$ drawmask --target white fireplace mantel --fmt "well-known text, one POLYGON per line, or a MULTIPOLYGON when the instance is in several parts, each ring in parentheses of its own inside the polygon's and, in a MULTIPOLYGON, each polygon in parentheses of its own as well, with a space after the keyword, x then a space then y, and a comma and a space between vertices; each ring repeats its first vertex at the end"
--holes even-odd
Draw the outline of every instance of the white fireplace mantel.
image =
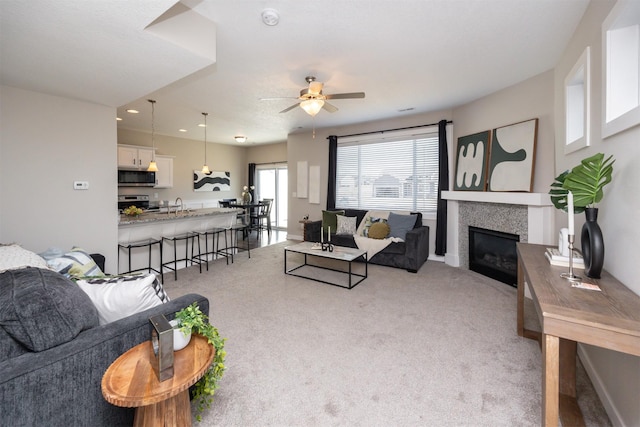
POLYGON ((448 200, 447 225, 447 252, 445 256, 445 263, 454 266, 460 266, 459 222, 459 203, 469 202, 514 205, 522 205, 527 206, 527 220, 528 242, 533 243, 553 245, 556 238, 554 208, 548 194, 542 193, 488 192, 470 191, 442 191, 442 198, 448 200))

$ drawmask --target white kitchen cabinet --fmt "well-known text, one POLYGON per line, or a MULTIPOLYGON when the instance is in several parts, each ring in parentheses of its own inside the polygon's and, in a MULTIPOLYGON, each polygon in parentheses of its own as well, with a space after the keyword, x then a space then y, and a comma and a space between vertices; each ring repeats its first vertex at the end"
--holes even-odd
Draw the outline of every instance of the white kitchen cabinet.
POLYGON ((168 156, 156 155, 156 161, 158 169, 156 173, 156 184, 154 188, 173 188, 173 163, 174 157, 168 156))
POLYGON ((153 157, 154 150, 151 148, 122 145, 118 145, 118 167, 123 168, 132 168, 138 169, 147 168, 153 157))

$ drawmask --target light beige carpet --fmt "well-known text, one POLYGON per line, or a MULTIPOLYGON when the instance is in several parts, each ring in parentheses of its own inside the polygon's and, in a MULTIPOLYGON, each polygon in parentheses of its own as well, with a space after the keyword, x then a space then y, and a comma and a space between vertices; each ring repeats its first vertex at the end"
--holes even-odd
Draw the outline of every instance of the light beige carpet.
MULTIPOLYGON (((344 289, 283 274, 283 248, 292 242, 252 250, 250 260, 245 252, 236 256, 233 265, 221 260, 211 263, 209 272, 198 273, 197 267, 179 270, 177 282, 167 275, 165 289, 172 298, 192 291, 207 296, 211 304, 210 320, 227 340, 227 370, 211 408, 203 414, 203 426, 540 426, 541 384, 541 354, 537 342, 516 336, 516 292, 514 288, 467 270, 429 261, 415 274, 393 268, 370 265, 368 278, 352 290, 344 289)), ((588 426, 606 426, 610 423, 581 366, 579 370, 579 400, 588 426)))

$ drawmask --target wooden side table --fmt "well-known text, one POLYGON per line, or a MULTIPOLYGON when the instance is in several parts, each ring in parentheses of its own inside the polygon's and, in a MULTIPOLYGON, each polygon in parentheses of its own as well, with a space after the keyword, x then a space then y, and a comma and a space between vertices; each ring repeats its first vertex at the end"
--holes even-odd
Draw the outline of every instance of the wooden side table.
POLYGON ((303 224, 303 241, 306 241, 306 230, 307 224, 309 224, 313 222, 314 221, 308 220, 299 220, 299 223, 303 224))
POLYGON ((193 334, 190 343, 183 349, 174 353, 174 377, 160 383, 151 363, 152 355, 151 341, 146 341, 130 349, 113 362, 104 375, 102 381, 102 392, 105 399, 110 403, 117 406, 136 408, 134 426, 191 426, 191 412, 188 388, 199 380, 204 374, 212 362, 216 349, 209 344, 207 339, 199 335, 193 334))

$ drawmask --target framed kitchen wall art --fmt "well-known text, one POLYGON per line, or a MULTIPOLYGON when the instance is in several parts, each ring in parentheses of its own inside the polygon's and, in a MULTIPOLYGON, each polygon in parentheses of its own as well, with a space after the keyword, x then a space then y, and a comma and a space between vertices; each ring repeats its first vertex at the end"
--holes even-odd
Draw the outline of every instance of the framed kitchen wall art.
POLYGON ((485 191, 487 175, 487 165, 489 153, 489 148, 491 140, 491 131, 487 130, 479 133, 458 138, 458 142, 456 152, 456 168, 454 186, 454 191, 485 191))
POLYGON ((532 188, 537 138, 538 118, 494 129, 491 141, 487 188, 488 191, 497 192, 501 191, 508 192, 531 192, 532 188))
POLYGON ((193 173, 194 189, 195 192, 231 191, 230 180, 230 172, 213 171, 209 174, 205 174, 195 169, 193 173))

